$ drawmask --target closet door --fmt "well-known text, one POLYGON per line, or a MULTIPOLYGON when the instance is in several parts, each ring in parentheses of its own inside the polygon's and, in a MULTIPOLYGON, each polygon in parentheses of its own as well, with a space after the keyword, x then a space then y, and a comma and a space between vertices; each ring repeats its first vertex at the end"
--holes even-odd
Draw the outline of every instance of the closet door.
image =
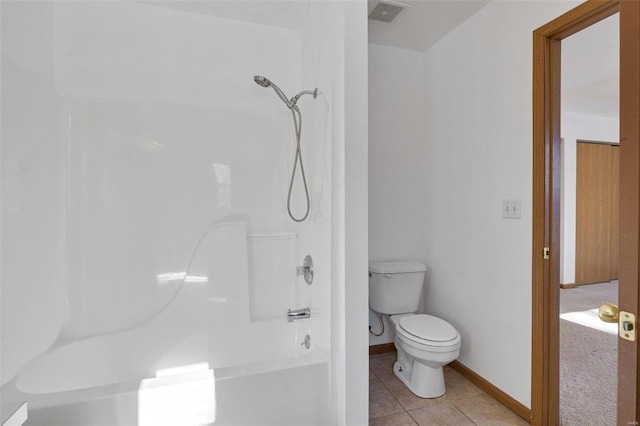
POLYGON ((611 157, 611 198, 610 202, 611 208, 610 225, 610 280, 618 279, 619 249, 619 209, 620 165, 619 146, 613 144, 610 148, 611 157))
POLYGON ((605 282, 617 277, 617 271, 618 255, 616 233, 618 218, 618 205, 617 182, 619 157, 617 148, 607 144, 578 142, 577 147, 576 206, 576 284, 583 284, 605 282))

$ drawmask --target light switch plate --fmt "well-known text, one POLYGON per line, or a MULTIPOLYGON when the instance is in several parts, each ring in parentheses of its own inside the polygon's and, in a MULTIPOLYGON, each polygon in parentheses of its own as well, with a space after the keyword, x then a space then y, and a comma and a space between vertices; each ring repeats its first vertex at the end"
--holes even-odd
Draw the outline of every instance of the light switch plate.
POLYGON ((521 200, 517 199, 504 199, 503 202, 503 209, 502 207, 503 214, 503 218, 510 219, 521 219, 521 200))

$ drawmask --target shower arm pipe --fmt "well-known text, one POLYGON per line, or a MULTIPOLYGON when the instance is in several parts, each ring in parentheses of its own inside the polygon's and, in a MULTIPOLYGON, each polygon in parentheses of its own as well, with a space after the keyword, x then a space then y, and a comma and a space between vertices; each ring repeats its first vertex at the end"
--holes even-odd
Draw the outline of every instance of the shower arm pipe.
POLYGON ((306 95, 304 94, 312 95, 315 100, 317 98, 318 90, 316 87, 313 91, 309 90, 304 90, 298 93, 298 94, 291 98, 290 102, 291 104, 290 108, 294 107, 301 96, 306 95))
POLYGON ((286 105, 288 108, 292 109, 297 108, 296 104, 299 99, 304 95, 309 94, 307 95, 311 95, 315 98, 313 99, 317 98, 317 87, 314 91, 309 90, 305 90, 300 92, 289 100, 286 97, 284 93, 275 83, 271 82, 270 85, 279 97, 286 105))

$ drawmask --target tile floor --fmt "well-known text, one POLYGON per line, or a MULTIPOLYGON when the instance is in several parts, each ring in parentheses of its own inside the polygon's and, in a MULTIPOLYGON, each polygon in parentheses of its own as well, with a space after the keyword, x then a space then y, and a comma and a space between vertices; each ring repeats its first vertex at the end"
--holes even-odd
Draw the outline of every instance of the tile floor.
POLYGON ((443 397, 432 399, 423 399, 414 395, 395 376, 391 368, 397 356, 395 352, 370 356, 369 421, 370 426, 444 426, 448 425, 463 426, 471 426, 528 425, 528 423, 450 367, 446 366, 444 372, 447 392, 443 397))

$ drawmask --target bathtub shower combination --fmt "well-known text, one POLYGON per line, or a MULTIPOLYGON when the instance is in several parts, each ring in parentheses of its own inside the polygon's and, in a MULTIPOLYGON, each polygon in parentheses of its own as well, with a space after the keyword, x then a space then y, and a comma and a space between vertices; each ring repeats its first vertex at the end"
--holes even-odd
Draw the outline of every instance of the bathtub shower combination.
POLYGON ((5 2, 1 3, 2 35, 2 405, 28 403, 28 425, 102 426, 336 424, 336 394, 331 365, 338 349, 332 346, 332 280, 335 192, 331 190, 342 119, 336 106, 343 98, 344 25, 338 18, 345 8, 338 2, 293 2, 282 6, 251 2, 5 2), (264 71, 289 88, 316 87, 289 98, 270 80, 254 73, 264 71), (292 115, 255 83, 274 90, 292 115), (304 138, 301 109, 305 112, 304 138))

